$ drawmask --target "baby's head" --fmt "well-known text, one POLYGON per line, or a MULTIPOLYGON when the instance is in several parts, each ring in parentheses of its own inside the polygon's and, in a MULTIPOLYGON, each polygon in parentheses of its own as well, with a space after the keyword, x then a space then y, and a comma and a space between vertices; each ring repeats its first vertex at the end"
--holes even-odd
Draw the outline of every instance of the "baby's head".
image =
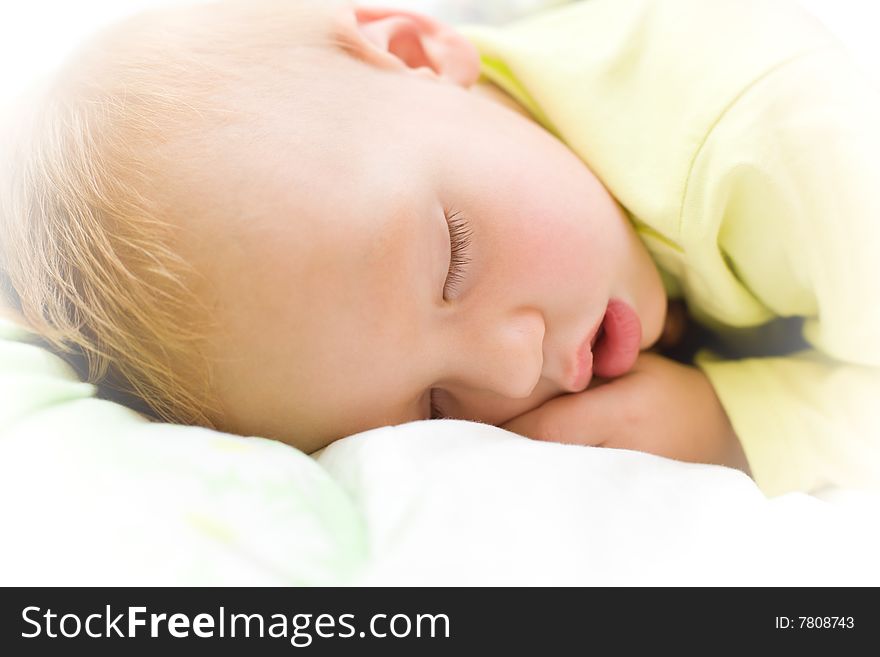
POLYGON ((10 285, 27 321, 60 349, 75 347, 87 356, 91 380, 113 375, 164 419, 280 439, 310 452, 358 430, 430 417, 432 402, 441 415, 499 424, 559 394, 579 389, 577 349, 602 318, 610 298, 624 299, 641 317, 643 349, 660 337, 666 305, 659 274, 625 214, 583 161, 479 77, 479 54, 465 38, 433 19, 401 11, 358 8, 346 3, 260 0, 197 6, 142 15, 101 34, 75 56, 50 90, 8 169, 0 242, 10 285))

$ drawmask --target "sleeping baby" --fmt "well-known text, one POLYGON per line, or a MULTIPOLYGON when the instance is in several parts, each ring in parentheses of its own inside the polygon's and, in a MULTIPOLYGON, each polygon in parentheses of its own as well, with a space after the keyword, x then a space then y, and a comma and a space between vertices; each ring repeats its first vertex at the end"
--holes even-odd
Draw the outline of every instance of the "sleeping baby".
POLYGON ((788 2, 760 0, 585 0, 502 27, 452 27, 417 13, 324 1, 227 1, 143 13, 94 36, 34 98, 7 151, 0 236, 7 301, 55 350, 82 355, 84 377, 137 398, 158 419, 277 439, 308 452, 365 429, 431 418, 456 418, 494 424, 534 439, 639 450, 686 461, 722 464, 747 471, 768 495, 832 485, 874 485, 880 477, 880 196, 880 95, 821 26, 788 2), (673 359, 659 347, 671 302, 713 338, 690 359, 673 359))

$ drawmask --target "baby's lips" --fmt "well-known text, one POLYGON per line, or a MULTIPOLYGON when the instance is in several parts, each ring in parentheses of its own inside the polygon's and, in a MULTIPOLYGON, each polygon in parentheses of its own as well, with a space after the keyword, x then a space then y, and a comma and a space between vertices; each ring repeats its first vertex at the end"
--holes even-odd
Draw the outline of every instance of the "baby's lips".
POLYGON ((606 378, 613 378, 623 375, 633 367, 638 357, 642 334, 641 322, 633 309, 626 303, 618 299, 612 299, 608 305, 603 323, 604 334, 595 347, 593 370, 596 375, 606 378))

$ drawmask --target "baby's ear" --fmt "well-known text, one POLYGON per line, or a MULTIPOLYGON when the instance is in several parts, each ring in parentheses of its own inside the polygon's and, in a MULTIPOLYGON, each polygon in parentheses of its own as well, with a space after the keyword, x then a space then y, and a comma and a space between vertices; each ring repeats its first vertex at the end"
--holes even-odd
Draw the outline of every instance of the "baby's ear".
POLYGON ((398 9, 388 9, 373 7, 347 7, 342 18, 342 27, 347 42, 355 55, 367 62, 384 68, 404 70, 421 75, 443 78, 465 87, 475 83, 480 74, 479 55, 474 45, 449 26, 431 17, 398 9))

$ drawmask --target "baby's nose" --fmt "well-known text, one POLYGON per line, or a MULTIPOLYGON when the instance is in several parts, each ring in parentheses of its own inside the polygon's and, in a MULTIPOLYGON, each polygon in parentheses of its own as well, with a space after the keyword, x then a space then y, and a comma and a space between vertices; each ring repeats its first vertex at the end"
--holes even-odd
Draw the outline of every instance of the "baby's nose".
POLYGON ((542 314, 534 309, 520 309, 489 321, 469 352, 470 363, 465 364, 473 380, 470 385, 510 398, 518 399, 530 396, 541 377, 543 366, 543 343, 545 326, 542 314))

